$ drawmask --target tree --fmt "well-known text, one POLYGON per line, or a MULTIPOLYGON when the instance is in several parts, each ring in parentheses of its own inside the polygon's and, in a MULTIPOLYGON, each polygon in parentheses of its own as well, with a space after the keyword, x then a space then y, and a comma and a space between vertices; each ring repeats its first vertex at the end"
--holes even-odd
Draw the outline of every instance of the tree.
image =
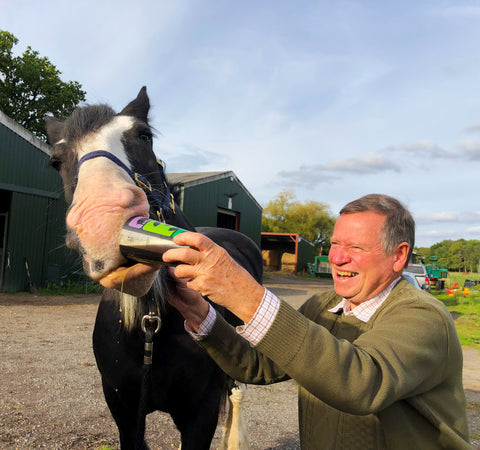
POLYGON ((336 219, 330 212, 328 205, 315 201, 308 201, 304 203, 297 201, 294 193, 290 189, 280 193, 274 200, 270 201, 263 212, 262 221, 262 231, 268 232, 287 233, 297 233, 315 245, 315 254, 324 253, 328 252, 330 245, 329 239, 330 239, 336 219))
POLYGON ((478 268, 480 260, 480 241, 476 240, 471 240, 459 239, 455 241, 447 240, 437 243, 436 243, 429 248, 416 248, 417 253, 425 257, 425 262, 429 264, 431 255, 435 255, 438 259, 437 264, 447 266, 450 271, 473 272, 478 271, 478 268))
POLYGON ((61 119, 68 117, 78 104, 85 99, 85 93, 79 83, 75 81, 63 82, 60 78, 61 72, 51 63, 47 57, 40 57, 38 52, 28 47, 22 56, 13 56, 12 47, 18 43, 18 39, 9 32, 0 30, 0 110, 40 138, 46 139, 46 131, 44 121, 44 116, 51 115, 61 119))

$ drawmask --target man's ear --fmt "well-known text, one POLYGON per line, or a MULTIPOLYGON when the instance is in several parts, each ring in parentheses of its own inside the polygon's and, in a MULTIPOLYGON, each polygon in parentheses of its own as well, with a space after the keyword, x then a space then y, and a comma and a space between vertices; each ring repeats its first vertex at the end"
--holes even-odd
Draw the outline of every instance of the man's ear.
POLYGON ((406 242, 402 242, 404 243, 399 244, 395 250, 394 253, 395 258, 393 267, 394 271, 399 273, 403 272, 404 267, 407 262, 408 255, 409 251, 409 244, 406 242))

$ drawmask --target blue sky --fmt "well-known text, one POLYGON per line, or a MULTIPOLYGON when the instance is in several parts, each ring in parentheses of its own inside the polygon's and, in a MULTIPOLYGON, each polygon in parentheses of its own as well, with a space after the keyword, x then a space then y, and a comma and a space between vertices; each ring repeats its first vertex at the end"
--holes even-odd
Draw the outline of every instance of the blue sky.
POLYGON ((373 191, 395 196, 410 208, 417 222, 417 245, 428 246, 445 239, 480 239, 480 203, 478 196, 480 165, 480 1, 403 0, 363 1, 163 1, 82 1, 76 2, 0 0, 0 28, 12 32, 20 40, 14 51, 22 53, 28 44, 56 65, 64 79, 81 82, 89 103, 105 102, 118 111, 136 95, 141 87, 146 84, 152 105, 152 124, 158 131, 155 147, 157 155, 166 161, 168 172, 232 170, 263 207, 285 189, 293 189, 299 201, 314 200, 326 203, 335 215, 346 202, 373 191))

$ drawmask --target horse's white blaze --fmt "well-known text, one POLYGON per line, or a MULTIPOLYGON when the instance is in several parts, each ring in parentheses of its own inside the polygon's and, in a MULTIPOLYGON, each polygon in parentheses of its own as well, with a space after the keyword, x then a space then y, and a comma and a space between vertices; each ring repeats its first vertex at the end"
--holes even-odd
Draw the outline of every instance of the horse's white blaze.
POLYGON ((121 140, 123 133, 129 130, 134 125, 135 121, 134 117, 124 116, 116 116, 111 121, 96 132, 86 135, 84 139, 80 142, 77 151, 77 156, 79 160, 85 155, 94 151, 101 150, 107 151, 115 156, 123 162, 126 166, 130 167, 130 165, 121 140))

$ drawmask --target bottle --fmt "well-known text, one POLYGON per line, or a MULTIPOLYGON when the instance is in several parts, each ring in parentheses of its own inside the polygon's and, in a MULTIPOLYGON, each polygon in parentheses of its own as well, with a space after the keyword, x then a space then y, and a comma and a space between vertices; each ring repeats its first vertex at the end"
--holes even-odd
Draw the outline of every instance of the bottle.
POLYGON ((158 264, 163 262, 162 257, 163 253, 170 248, 183 248, 172 241, 175 235, 188 231, 177 227, 145 217, 138 216, 129 219, 123 227, 120 233, 120 252, 125 258, 131 262, 154 263, 158 264))

